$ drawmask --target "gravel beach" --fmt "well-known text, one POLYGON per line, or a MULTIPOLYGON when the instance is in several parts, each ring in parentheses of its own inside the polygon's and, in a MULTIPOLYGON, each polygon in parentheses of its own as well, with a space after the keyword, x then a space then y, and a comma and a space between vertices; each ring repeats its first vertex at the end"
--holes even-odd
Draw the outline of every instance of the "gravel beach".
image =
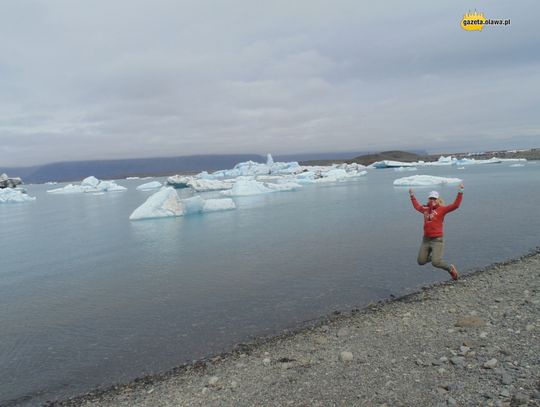
POLYGON ((294 332, 240 346, 233 352, 181 367, 162 375, 140 379, 135 382, 48 405, 61 406, 370 406, 540 406, 540 250, 519 259, 493 265, 468 275, 456 282, 450 281, 434 285, 400 299, 373 304, 365 309, 336 313, 313 325, 294 332))

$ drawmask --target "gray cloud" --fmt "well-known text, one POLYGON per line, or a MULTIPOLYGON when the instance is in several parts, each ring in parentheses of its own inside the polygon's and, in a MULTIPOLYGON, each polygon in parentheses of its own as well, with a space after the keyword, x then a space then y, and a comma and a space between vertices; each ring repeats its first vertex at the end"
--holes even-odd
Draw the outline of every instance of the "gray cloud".
POLYGON ((461 15, 472 7, 466 0, 447 3, 420 1, 377 4, 355 1, 266 2, 155 1, 75 2, 60 0, 41 2, 4 1, 0 24, 0 165, 10 166, 78 159, 138 157, 208 153, 279 153, 404 148, 421 148, 431 151, 529 147, 540 145, 539 95, 540 79, 540 37, 535 19, 540 7, 534 0, 524 0, 516 4, 493 4, 484 0, 473 5, 491 18, 511 18, 509 27, 487 27, 481 32, 465 32, 458 26, 461 15))

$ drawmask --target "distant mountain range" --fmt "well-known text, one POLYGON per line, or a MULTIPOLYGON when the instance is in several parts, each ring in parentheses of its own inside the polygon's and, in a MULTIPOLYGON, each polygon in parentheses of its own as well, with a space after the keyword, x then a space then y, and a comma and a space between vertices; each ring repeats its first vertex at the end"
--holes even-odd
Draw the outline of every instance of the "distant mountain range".
MULTIPOLYGON (((127 159, 61 162, 29 167, 0 167, 0 174, 5 173, 12 177, 21 177, 25 183, 43 183, 49 181, 79 181, 91 175, 101 179, 117 179, 132 176, 164 176, 183 173, 183 174, 196 173, 203 171, 213 171, 232 168, 238 163, 250 160, 261 163, 266 162, 266 156, 255 154, 216 154, 212 155, 197 155, 170 157, 127 159)), ((329 165, 333 163, 352 162, 368 165, 376 161, 387 160, 413 162, 420 160, 429 161, 437 160, 441 154, 429 155, 426 151, 418 150, 409 151, 359 152, 338 152, 273 155, 274 161, 288 162, 297 161, 303 165, 329 165)), ((533 148, 528 150, 492 151, 473 154, 474 158, 485 159, 494 157, 505 158, 525 158, 529 160, 540 160, 540 149, 533 148)), ((452 153, 442 155, 451 155, 458 158, 471 157, 470 153, 452 153)))
MULTIPOLYGON (((180 173, 196 173, 202 171, 213 171, 232 168, 237 163, 251 160, 257 162, 266 162, 266 156, 255 154, 227 154, 219 155, 197 155, 174 157, 140 158, 136 159, 101 160, 61 162, 29 167, 0 167, 0 173, 5 173, 11 176, 21 177, 25 183, 43 183, 49 181, 79 181, 88 176, 92 175, 100 179, 116 179, 131 176, 162 176, 180 173)), ((274 161, 292 161, 323 160, 328 159, 344 161, 368 152, 339 152, 273 155, 274 161)))

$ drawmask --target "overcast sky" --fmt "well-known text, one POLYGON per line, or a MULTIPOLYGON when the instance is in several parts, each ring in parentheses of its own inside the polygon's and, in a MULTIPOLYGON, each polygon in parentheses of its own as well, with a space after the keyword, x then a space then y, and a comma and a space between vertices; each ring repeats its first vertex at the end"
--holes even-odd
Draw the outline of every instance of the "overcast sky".
POLYGON ((422 149, 432 152, 540 147, 540 4, 537 0, 503 1, 331 1, 107 0, 2 0, 0 14, 0 166, 30 165, 58 161, 219 153, 286 153, 399 149, 422 149), (464 13, 477 8, 488 18, 512 19, 508 27, 485 27, 482 32, 466 32, 458 25, 464 13))

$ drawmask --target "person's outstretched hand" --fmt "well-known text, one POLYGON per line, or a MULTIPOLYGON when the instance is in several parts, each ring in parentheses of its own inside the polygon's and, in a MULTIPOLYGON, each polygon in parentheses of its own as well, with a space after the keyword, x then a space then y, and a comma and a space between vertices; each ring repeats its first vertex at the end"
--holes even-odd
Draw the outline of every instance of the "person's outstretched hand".
POLYGON ((462 182, 459 186, 459 189, 464 189, 464 185, 462 182))
POLYGON ((414 195, 413 189, 411 187, 409 190, 409 194, 410 196, 414 195))

